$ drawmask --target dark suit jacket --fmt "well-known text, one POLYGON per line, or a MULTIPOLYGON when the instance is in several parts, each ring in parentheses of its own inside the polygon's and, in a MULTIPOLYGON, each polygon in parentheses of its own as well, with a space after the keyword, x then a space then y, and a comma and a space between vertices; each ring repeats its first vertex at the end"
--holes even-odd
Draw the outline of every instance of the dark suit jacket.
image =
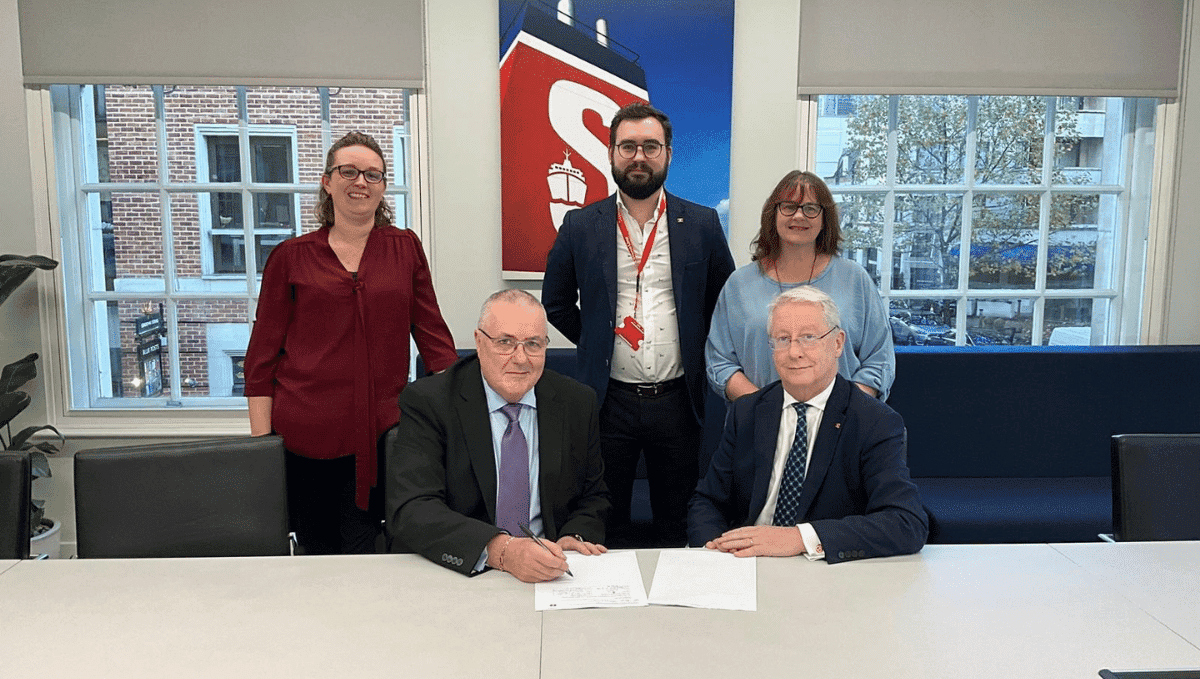
MULTIPOLYGON (((901 415, 876 399, 871 398, 838 375, 826 407, 801 492, 800 522, 810 522, 821 540, 827 562, 833 563, 854 559, 914 553, 920 550, 928 537, 928 519, 906 464, 906 434, 901 415)), ((722 437, 706 476, 701 480, 689 505, 688 528, 690 545, 699 547, 731 528, 753 524, 764 507, 773 465, 784 393, 780 381, 733 402, 722 437)))
MULTIPOLYGON (((577 345, 578 379, 594 389, 603 404, 611 371, 616 313, 618 232, 616 194, 567 214, 547 259, 541 298, 551 324, 577 345)), ((735 266, 716 211, 667 194, 666 198, 673 291, 677 312, 683 369, 697 423, 703 420, 705 399, 704 346, 719 293, 735 266)))
MULTIPOLYGON (((395 444, 387 450, 386 514, 393 552, 418 552, 431 560, 469 575, 488 541, 501 531, 495 526, 496 470, 491 430, 478 358, 473 354, 462 359, 442 373, 412 382, 398 397, 401 414, 395 444)), ((545 536, 551 540, 576 533, 589 542, 602 543, 610 504, 599 449, 597 401, 590 388, 547 369, 535 387, 539 444, 539 487, 545 536)))

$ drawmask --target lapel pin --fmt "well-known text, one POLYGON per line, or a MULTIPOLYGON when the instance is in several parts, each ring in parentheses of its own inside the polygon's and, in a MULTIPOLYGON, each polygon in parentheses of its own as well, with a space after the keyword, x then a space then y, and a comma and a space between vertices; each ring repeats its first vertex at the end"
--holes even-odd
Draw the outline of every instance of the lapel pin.
POLYGON ((677 217, 677 223, 683 223, 684 220, 683 217, 677 217))
POLYGON ((841 425, 841 423, 839 422, 837 423, 835 423, 835 428, 836 428, 840 429, 841 425))

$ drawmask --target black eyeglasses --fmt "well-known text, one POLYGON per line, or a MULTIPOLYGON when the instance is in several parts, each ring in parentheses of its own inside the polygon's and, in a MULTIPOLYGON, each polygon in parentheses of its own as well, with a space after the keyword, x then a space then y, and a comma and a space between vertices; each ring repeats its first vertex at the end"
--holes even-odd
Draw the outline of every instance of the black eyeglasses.
POLYGON ((803 348, 808 348, 815 345, 840 327, 841 326, 835 326, 820 336, 812 335, 806 335, 795 337, 783 335, 769 339, 769 343, 772 348, 777 351, 787 351, 794 344, 803 348))
POLYGON ((351 165, 340 165, 331 168, 327 174, 331 174, 336 171, 342 178, 352 181, 362 174, 366 182, 371 183, 379 183, 385 179, 385 173, 377 170, 361 170, 351 165))
POLYGON ((640 147, 646 159, 652 159, 657 157, 662 151, 664 144, 653 140, 649 140, 640 144, 632 142, 623 142, 617 145, 616 147, 620 156, 626 159, 631 159, 635 157, 640 147))
POLYGON ((509 355, 515 352, 516 348, 519 346, 524 348, 526 354, 530 356, 540 356, 546 351, 548 344, 548 338, 535 338, 522 341, 507 337, 494 338, 481 328, 477 328, 481 333, 491 341, 498 352, 503 355, 509 355))
POLYGON ((805 217, 814 218, 820 216, 824 210, 823 206, 817 203, 808 203, 800 204, 788 201, 775 203, 779 213, 785 216, 794 216, 798 209, 805 217))

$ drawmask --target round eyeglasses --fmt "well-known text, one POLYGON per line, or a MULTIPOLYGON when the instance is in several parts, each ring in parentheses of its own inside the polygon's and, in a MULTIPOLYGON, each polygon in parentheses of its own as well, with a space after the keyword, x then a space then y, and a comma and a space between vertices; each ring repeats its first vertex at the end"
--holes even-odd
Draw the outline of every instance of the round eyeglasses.
POLYGON ((812 218, 820 216, 824 210, 823 206, 817 203, 806 203, 800 204, 788 201, 775 203, 779 213, 785 216, 794 216, 798 209, 805 217, 812 218))
POLYGON ((835 331, 841 326, 835 326, 822 335, 805 335, 794 337, 783 335, 769 339, 770 346, 776 351, 785 351, 789 350, 793 344, 802 348, 809 348, 815 345, 835 331))
POLYGON ((385 177, 385 173, 377 170, 361 170, 351 165, 341 165, 330 168, 328 175, 336 171, 342 178, 353 181, 361 174, 367 183, 380 183, 385 177))
POLYGON ((526 355, 531 356, 540 356, 546 351, 548 344, 548 339, 540 338, 527 339, 522 341, 509 337, 494 338, 481 328, 478 328, 479 332, 491 341, 496 351, 502 355, 509 355, 514 353, 519 345, 524 348, 526 355))
POLYGON ((657 157, 662 151, 664 144, 653 140, 649 140, 640 144, 632 142, 622 142, 616 146, 619 154, 622 158, 631 159, 635 157, 640 147, 646 159, 652 159, 657 157))

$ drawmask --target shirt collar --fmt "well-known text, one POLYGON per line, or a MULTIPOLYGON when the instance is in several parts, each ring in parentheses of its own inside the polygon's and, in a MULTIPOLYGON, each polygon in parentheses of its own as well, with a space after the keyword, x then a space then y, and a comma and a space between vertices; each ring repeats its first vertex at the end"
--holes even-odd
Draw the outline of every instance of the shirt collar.
MULTIPOLYGON (((817 408, 823 412, 836 382, 836 376, 825 389, 812 398, 804 402, 809 406, 817 408)), ((791 407, 791 404, 800 402, 784 389, 783 390, 784 395, 783 402, 783 409, 791 407)))
MULTIPOLYGON (((618 209, 622 212, 629 221, 635 221, 624 202, 622 193, 618 190, 615 195, 618 209)), ((655 206, 655 211, 652 215, 651 223, 657 222, 662 216, 658 211, 658 206, 666 188, 661 188, 655 193, 653 198, 655 206)), ((666 203, 662 202, 665 211, 666 203)))
MULTIPOLYGON (((483 384, 488 411, 489 414, 498 411, 509 403, 495 391, 481 375, 481 380, 483 384)), ((523 395, 517 402, 536 410, 536 386, 523 395)))

